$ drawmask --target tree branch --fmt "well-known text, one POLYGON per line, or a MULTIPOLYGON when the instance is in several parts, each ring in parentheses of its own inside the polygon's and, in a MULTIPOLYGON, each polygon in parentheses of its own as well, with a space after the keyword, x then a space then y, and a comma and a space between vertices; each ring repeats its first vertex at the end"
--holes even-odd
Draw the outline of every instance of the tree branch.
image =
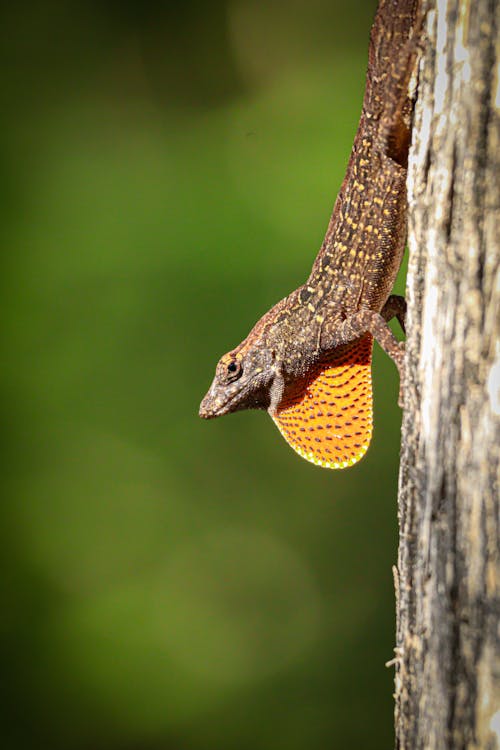
POLYGON ((500 307, 499 172, 500 134, 498 87, 500 4, 492 0, 437 0, 437 7, 430 3, 420 75, 409 176, 410 234, 409 238, 407 374, 399 492, 400 539, 397 582, 396 747, 402 750, 435 750, 500 747, 499 571, 500 363, 498 324, 500 307))

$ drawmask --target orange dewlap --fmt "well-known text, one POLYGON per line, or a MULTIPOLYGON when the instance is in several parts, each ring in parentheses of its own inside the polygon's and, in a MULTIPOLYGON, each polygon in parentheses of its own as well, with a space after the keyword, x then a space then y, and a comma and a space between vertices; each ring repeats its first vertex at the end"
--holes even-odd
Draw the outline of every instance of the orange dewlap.
POLYGON ((321 363, 297 384, 293 392, 284 399, 273 419, 284 437, 294 450, 307 460, 323 468, 339 469, 351 466, 360 460, 368 449, 372 434, 372 394, 371 365, 373 338, 369 335, 336 350, 334 358, 321 363))

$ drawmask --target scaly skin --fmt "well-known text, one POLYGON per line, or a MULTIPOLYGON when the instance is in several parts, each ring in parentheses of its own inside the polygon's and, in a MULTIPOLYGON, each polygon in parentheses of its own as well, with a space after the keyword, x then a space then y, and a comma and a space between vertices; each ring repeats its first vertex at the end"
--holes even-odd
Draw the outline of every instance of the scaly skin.
POLYGON ((368 70, 362 112, 345 177, 323 242, 307 282, 279 302, 258 321, 243 342, 220 359, 213 382, 200 407, 200 416, 207 419, 243 409, 267 409, 288 441, 303 457, 327 468, 341 468, 356 462, 366 451, 371 435, 371 380, 364 368, 370 367, 372 336, 396 362, 403 385, 404 345, 396 340, 386 322, 396 315, 404 329, 405 300, 390 294, 400 266, 405 245, 407 220, 406 175, 412 103, 408 97, 408 83, 415 64, 421 20, 416 22, 417 0, 381 0, 371 32, 368 70), (344 447, 352 439, 352 417, 367 423, 348 450, 344 447), (350 418, 339 424, 341 413, 350 418), (344 385, 353 379, 352 391, 344 385))

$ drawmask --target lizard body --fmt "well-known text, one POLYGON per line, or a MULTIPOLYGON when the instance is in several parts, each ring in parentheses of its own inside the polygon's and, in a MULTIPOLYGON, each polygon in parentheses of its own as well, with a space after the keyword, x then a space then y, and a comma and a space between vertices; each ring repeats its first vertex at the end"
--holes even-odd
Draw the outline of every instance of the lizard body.
POLYGON ((343 468, 357 462, 367 450, 372 434, 372 402, 371 369, 372 344, 374 337, 397 364, 402 385, 404 345, 396 340, 386 322, 396 315, 404 329, 405 300, 390 294, 402 259, 406 238, 406 177, 412 107, 407 88, 415 62, 417 47, 417 0, 380 0, 370 37, 368 72, 360 121, 345 176, 323 242, 306 283, 281 300, 259 320, 242 343, 219 360, 213 382, 200 407, 200 416, 207 419, 243 409, 267 409, 287 441, 304 458, 326 468, 343 468))

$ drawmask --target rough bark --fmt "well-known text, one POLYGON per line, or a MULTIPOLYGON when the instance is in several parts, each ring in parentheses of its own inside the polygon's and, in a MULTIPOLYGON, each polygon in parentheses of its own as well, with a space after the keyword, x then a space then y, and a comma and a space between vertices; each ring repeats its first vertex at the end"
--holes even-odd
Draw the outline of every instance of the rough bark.
POLYGON ((397 607, 396 690, 396 747, 402 750, 494 749, 500 747, 499 551, 500 384, 500 347, 498 335, 500 303, 499 176, 500 134, 498 99, 500 4, 495 0, 437 0, 429 3, 419 80, 409 178, 410 228, 409 245, 407 371, 399 494, 400 541, 396 579, 397 607))

